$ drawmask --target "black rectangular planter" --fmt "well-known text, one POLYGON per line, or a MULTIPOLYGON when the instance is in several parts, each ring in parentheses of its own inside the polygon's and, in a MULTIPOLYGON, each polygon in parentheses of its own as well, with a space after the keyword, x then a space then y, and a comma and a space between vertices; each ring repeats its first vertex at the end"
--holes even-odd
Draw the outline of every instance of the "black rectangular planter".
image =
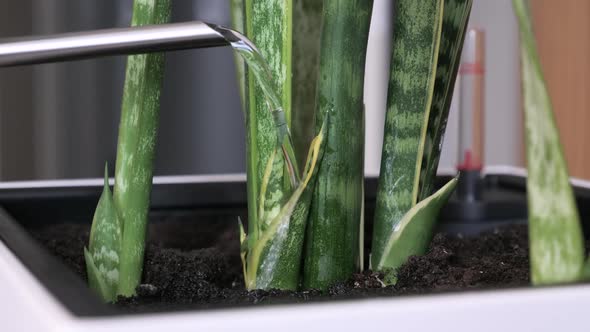
MULTIPOLYGON (((38 226, 62 223, 91 223, 92 215, 102 189, 100 180, 95 180, 92 185, 44 187, 24 187, 0 190, 0 239, 22 262, 43 285, 68 309, 76 316, 99 316, 116 314, 117 311, 100 303, 83 281, 33 239, 28 230, 38 226)), ((185 211, 202 215, 198 222, 207 222, 208 218, 214 218, 234 227, 238 216, 246 218, 246 186, 243 180, 224 181, 222 177, 213 182, 197 181, 178 182, 178 181, 155 180, 152 197, 152 217, 185 211)), ((519 176, 497 175, 487 175, 484 179, 484 196, 490 203, 479 207, 467 214, 464 205, 451 200, 443 210, 440 217, 440 230, 448 232, 476 233, 500 225, 526 221, 526 192, 525 179, 519 176)), ((576 188, 576 195, 585 230, 590 229, 590 190, 583 188, 576 188)), ((370 178, 366 180, 366 220, 371 221, 377 183, 376 179, 370 178)), ((444 183, 450 178, 441 176, 440 183, 444 183)), ((364 234, 371 235, 369 221, 368 229, 364 234)))

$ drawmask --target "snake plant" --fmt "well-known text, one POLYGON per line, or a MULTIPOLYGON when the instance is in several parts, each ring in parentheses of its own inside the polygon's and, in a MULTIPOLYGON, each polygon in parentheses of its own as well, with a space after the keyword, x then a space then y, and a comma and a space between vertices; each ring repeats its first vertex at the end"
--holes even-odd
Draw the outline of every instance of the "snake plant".
MULTIPOLYGON (((306 142, 310 119, 314 117, 319 134, 311 148, 310 155, 324 156, 320 164, 311 164, 308 159, 305 171, 297 179, 311 178, 312 186, 301 190, 288 179, 293 170, 285 165, 300 165, 295 159, 304 143, 294 150, 290 140, 283 142, 282 154, 278 149, 265 96, 250 71, 246 69, 242 92, 248 131, 248 236, 241 228, 244 271, 247 288, 295 288, 300 284, 301 244, 305 243, 302 286, 324 289, 334 282, 346 279, 362 265, 363 205, 363 157, 364 143, 363 85, 365 57, 372 6, 372 0, 337 1, 233 0, 235 26, 243 29, 259 48, 271 67, 271 74, 280 96, 279 104, 291 129, 296 128, 294 142, 306 142), (309 219, 287 222, 289 213, 295 206, 291 200, 298 191, 308 196, 313 189, 313 197, 303 197, 301 217, 309 212, 309 219), (317 30, 304 25, 304 17, 322 27, 321 44, 315 37, 317 30), (320 45, 319 72, 314 69, 316 45, 320 45), (295 45, 307 45, 309 51, 294 52, 295 45), (293 253, 285 254, 284 248, 283 241, 290 243, 293 253), (288 227, 297 227, 280 232, 279 219, 288 227), (261 277, 274 269, 273 278, 261 277), (307 85, 309 89, 302 92, 296 88, 307 85), (313 187, 313 175, 317 173, 317 184, 313 187), (309 100, 315 88, 315 103, 309 100)), ((455 179, 433 195, 433 183, 458 65, 472 0, 430 0, 424 1, 398 0, 396 4, 395 36, 382 171, 380 179, 372 262, 377 269, 396 268, 410 255, 423 252, 430 239, 437 213, 456 185, 455 179)))
MULTIPOLYGON (((140 282, 142 274, 148 211, 152 180, 153 164, 158 126, 160 92, 162 83, 164 60, 163 54, 128 56, 119 132, 114 192, 112 196, 105 177, 104 190, 95 212, 89 244, 85 254, 89 283, 106 301, 113 301, 117 295, 132 296, 140 282)), ((132 26, 167 23, 170 17, 170 0, 135 0, 133 6, 132 26)))
MULTIPOLYGON (((333 198, 345 200, 350 196, 352 216, 346 216, 346 225, 339 232, 347 237, 339 240, 350 250, 337 254, 339 247, 330 248, 324 254, 340 257, 340 261, 348 261, 342 272, 335 271, 339 279, 346 278, 354 269, 357 263, 362 194, 363 117, 362 98, 364 61, 372 1, 339 2, 335 1, 245 0, 242 7, 234 1, 234 11, 245 10, 245 33, 253 40, 269 63, 287 120, 294 132, 294 140, 298 158, 305 151, 313 128, 310 124, 314 119, 314 110, 318 110, 316 120, 318 136, 312 141, 310 156, 326 154, 329 163, 347 164, 340 161, 347 160, 349 165, 343 165, 339 174, 333 173, 334 168, 307 163, 302 178, 316 174, 325 181, 334 182, 338 177, 345 182, 349 176, 355 184, 354 188, 347 189, 349 194, 323 189, 321 193, 313 192, 315 203, 315 216, 310 220, 314 229, 318 218, 327 219, 321 215, 322 205, 330 204, 333 198), (320 42, 319 38, 321 22, 323 22, 322 48, 324 62, 321 66, 318 55, 320 42), (344 51, 345 61, 330 61, 330 54, 336 55, 344 51), (323 82, 317 79, 318 67, 323 68, 322 77, 330 76, 323 82), (341 65, 351 66, 351 70, 339 76, 341 65), (354 38, 354 48, 349 48, 347 33, 354 38), (341 83, 348 80, 354 83, 349 90, 341 83), (315 100, 316 83, 319 95, 329 99, 315 100), (347 127, 354 134, 346 141, 347 127), (345 24, 356 22, 355 17, 360 18, 356 27, 345 24), (329 112, 329 108, 340 108, 334 112, 329 112), (316 145, 326 143, 326 149, 316 145), (340 145, 338 153, 332 151, 340 145), (294 36, 293 25, 297 28, 294 36)), ((271 264, 257 261, 273 258, 273 245, 265 244, 266 238, 262 225, 268 224, 269 216, 274 218, 292 195, 283 177, 284 159, 271 143, 273 134, 264 95, 257 86, 251 74, 246 70, 246 123, 248 130, 248 190, 249 210, 248 237, 243 236, 243 256, 247 288, 264 288, 271 287, 293 289, 299 286, 301 255, 304 236, 307 242, 304 281, 306 287, 321 287, 310 277, 319 262, 311 259, 322 242, 335 235, 324 230, 310 230, 305 234, 306 220, 292 222, 288 225, 299 225, 296 231, 283 235, 293 246, 294 253, 272 264, 280 264, 286 268, 275 268, 278 272, 272 282, 262 276, 271 264), (262 244, 270 249, 253 250, 262 244)), ((303 204, 302 217, 307 218, 309 203, 303 204)), ((307 203, 311 200, 312 187, 305 191, 307 203)), ((329 210, 345 215, 333 203, 329 210)), ((337 269, 340 262, 335 260, 330 264, 337 269)), ((239 28, 239 20, 234 20, 234 26, 239 28)), ((240 13, 234 13, 234 18, 240 18, 240 13)), ((280 238, 273 233, 274 240, 280 238)))
MULTIPOLYGON (((300 286, 324 289, 333 282, 345 279, 362 265, 363 199, 364 108, 362 103, 365 57, 373 0, 326 0, 320 3, 310 0, 232 0, 234 21, 259 47, 236 48, 242 58, 236 61, 247 129, 248 228, 240 227, 241 252, 247 289, 264 288, 296 289, 300 286), (317 135, 308 145, 314 116, 317 135), (268 61, 268 69, 261 60, 258 49, 268 61), (293 26, 302 35, 293 36, 293 26), (310 148, 304 163, 302 154, 310 148), (294 127, 295 139, 289 134, 294 127)), ((380 232, 373 252, 378 268, 397 266, 410 254, 418 253, 427 245, 436 214, 456 185, 455 179, 431 196, 432 180, 439 156, 441 136, 444 129, 471 0, 431 0, 420 2, 401 0, 397 2, 392 75, 378 206, 378 215, 395 227, 392 232, 380 232)), ((105 186, 94 217, 89 246, 85 251, 90 285, 107 301, 113 301, 117 295, 133 295, 141 277, 163 67, 162 54, 129 56, 120 125, 114 193, 110 192, 105 170, 105 186)), ((135 0, 132 25, 167 23, 170 15, 170 0, 135 0)), ((388 230, 378 221, 377 228, 388 230)))
POLYGON ((528 1, 514 0, 513 3, 520 27, 522 76, 525 122, 526 151, 528 175, 527 180, 527 196, 528 202, 531 282, 537 285, 578 281, 584 277, 584 263, 585 257, 583 235, 572 189, 569 182, 569 178, 549 95, 544 80, 535 42, 528 1))
POLYGON ((438 211, 454 189, 457 180, 453 180, 433 195, 432 191, 444 132, 466 28, 473 0, 396 0, 392 59, 382 157, 375 213, 371 265, 375 270, 395 270, 411 255, 421 254, 425 251, 432 236, 438 211))
MULTIPOLYGON (((247 35, 256 45, 262 55, 268 62, 271 89, 265 89, 264 78, 260 77, 261 66, 251 55, 238 52, 245 59, 248 66, 241 68, 243 60, 238 60, 238 71, 243 71, 244 76, 241 85, 247 132, 248 234, 241 226, 242 254, 245 282, 248 289, 263 288, 296 289, 300 283, 300 265, 312 189, 315 183, 315 175, 324 150, 322 144, 328 128, 321 130, 309 146, 301 146, 309 142, 304 139, 292 140, 290 134, 294 109, 292 77, 300 77, 293 70, 293 49, 295 41, 292 34, 293 21, 299 17, 294 14, 294 3, 290 0, 247 0, 231 2, 235 28, 242 27, 247 35), (308 148, 309 152, 305 163, 301 151, 308 148), (296 153, 293 142, 300 142, 296 153)), ((300 106, 295 112, 306 112, 300 106)), ((309 13, 305 9, 296 13, 309 13)))

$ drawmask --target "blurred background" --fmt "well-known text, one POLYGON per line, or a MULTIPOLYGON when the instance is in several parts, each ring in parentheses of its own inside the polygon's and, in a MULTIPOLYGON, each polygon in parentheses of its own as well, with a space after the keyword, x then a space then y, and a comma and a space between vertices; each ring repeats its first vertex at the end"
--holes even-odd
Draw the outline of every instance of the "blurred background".
MULTIPOLYGON (((101 175, 105 161, 109 163, 110 173, 114 173, 117 134, 125 69, 125 57, 108 57, 103 59, 5 69, 0 71, 0 179, 9 180, 97 177, 101 175)), ((167 53, 161 104, 161 117, 156 166, 156 175, 220 173, 236 173, 245 170, 244 132, 232 52, 229 47, 204 49, 167 53)), ((132 11, 132 0, 25 0, 2 2, 0 12, 0 37, 48 34, 95 29, 130 26, 132 11)), ((229 1, 205 0, 201 1, 175 1, 173 5, 172 22, 203 20, 229 26, 229 1)))
MULTIPOLYGON (((0 70, 0 181, 19 180, 100 177, 106 160, 113 174, 125 61, 125 57, 110 57, 94 60, 6 69, 0 70)), ((232 51, 227 47, 167 53, 159 135, 155 175, 242 173, 245 168, 244 128, 236 82, 232 51)), ((552 21, 550 25, 537 25, 540 51, 573 175, 587 177, 583 149, 575 141, 585 137, 583 111, 589 100, 583 88, 589 86, 584 72, 590 70, 590 60, 584 57, 590 44, 587 37, 582 44, 575 35, 588 37, 590 24, 584 17, 590 9, 590 1, 567 1, 533 0, 533 8, 537 22, 552 21)), ((475 0, 470 25, 486 31, 485 110, 485 164, 522 166, 524 162, 517 27, 510 0, 475 0)), ((0 38, 129 26, 132 0, 20 0, 1 2, 0 7, 0 38)), ((366 174, 378 174, 389 68, 393 0, 376 0, 370 36, 365 93, 367 117, 366 174)), ((230 25, 229 0, 174 1, 172 18, 174 22, 201 20, 226 25, 230 25)), ((452 170, 457 162, 457 102, 453 107, 445 140, 441 169, 452 170)))

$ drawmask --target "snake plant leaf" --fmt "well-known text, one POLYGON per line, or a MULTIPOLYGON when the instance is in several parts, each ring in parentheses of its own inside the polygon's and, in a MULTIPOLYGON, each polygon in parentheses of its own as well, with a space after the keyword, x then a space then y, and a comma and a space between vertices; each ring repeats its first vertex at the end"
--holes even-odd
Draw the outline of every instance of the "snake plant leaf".
POLYGON ((514 0, 513 3, 519 24, 521 43, 521 58, 525 121, 526 152, 528 173, 527 180, 527 193, 529 216, 529 234, 531 277, 532 283, 536 285, 570 282, 579 280, 582 276, 585 256, 582 231, 572 189, 569 183, 569 178, 549 95, 544 80, 535 42, 529 6, 527 2, 522 0, 514 0))
POLYGON ((115 301, 119 282, 119 267, 121 251, 122 229, 122 225, 109 188, 107 168, 105 165, 104 184, 103 191, 94 214, 92 226, 91 227, 88 251, 85 247, 85 254, 89 284, 91 288, 98 292, 103 299, 110 302, 115 301))
POLYGON ((247 264, 246 257, 248 250, 247 234, 246 234, 241 218, 238 217, 239 234, 240 246, 240 256, 242 264, 242 270, 245 283, 247 283, 246 277, 247 275, 247 268, 246 270, 247 264))
POLYGON ((446 127, 463 47, 465 34, 467 28, 472 6, 473 0, 445 0, 444 5, 442 28, 434 89, 424 144, 421 170, 419 176, 418 202, 432 194, 441 152, 443 139, 446 127))
MULTIPOLYGON (((257 43, 258 47, 235 32, 225 31, 225 35, 231 35, 230 42, 238 54, 245 62, 247 82, 244 97, 247 101, 246 119, 247 141, 248 217, 248 236, 241 230, 241 243, 245 282, 248 288, 268 288, 297 289, 299 269, 292 267, 299 266, 309 202, 300 204, 298 193, 304 182, 306 187, 308 181, 301 182, 301 176, 305 177, 306 173, 300 174, 288 126, 290 110, 291 48, 285 44, 291 44, 291 22, 292 2, 267 0, 261 1, 246 0, 244 4, 246 33, 257 43), (280 227, 277 233, 277 224, 286 225, 280 227), (285 246, 290 250, 283 250, 285 246)), ((234 9, 240 5, 236 1, 234 9)))
POLYGON ((323 155, 323 142, 326 130, 324 127, 312 142, 304 171, 304 179, 296 189, 285 204, 281 206, 280 210, 268 224, 265 229, 260 230, 260 239, 247 251, 244 269, 247 289, 268 289, 273 288, 295 290, 299 286, 300 269, 306 225, 311 201, 311 195, 315 182, 318 167, 323 155))
POLYGON ((92 256, 86 247, 84 247, 84 254, 87 272, 88 283, 93 290, 106 302, 114 302, 116 295, 116 288, 114 292, 106 283, 101 273, 94 263, 92 256))
MULTIPOLYGON (((293 143, 297 159, 300 163, 304 163, 310 143, 315 135, 314 115, 315 111, 315 104, 319 67, 319 57, 321 33, 323 0, 297 0, 293 2, 292 35, 292 95, 291 128, 293 135, 293 143)), ((304 168, 304 164, 299 164, 300 168, 304 168)))
MULTIPOLYGON (((123 236, 120 267, 120 280, 118 294, 126 296, 134 295, 142 275, 146 232, 152 182, 153 166, 159 119, 160 97, 164 68, 164 54, 151 54, 128 56, 119 130, 115 177, 114 201, 123 223, 123 236)), ((133 6, 132 26, 168 23, 170 16, 171 0, 135 0, 133 6)))
POLYGON ((281 149, 279 148, 274 151, 268 159, 267 164, 261 185, 258 217, 259 219, 257 223, 258 232, 263 232, 279 213, 286 197, 284 178, 283 180, 284 162, 284 158, 281 158, 281 149))
POLYGON ((431 240, 434 230, 439 211, 446 202, 455 189, 457 182, 457 178, 450 181, 435 193, 417 204, 413 208, 408 211, 394 229, 386 243, 384 253, 376 266, 378 271, 385 268, 394 270, 400 267, 411 255, 420 255, 424 254, 431 240))
POLYGON ((381 165, 375 211, 371 266, 381 266, 386 248, 387 242, 404 216, 417 202, 419 173, 421 169, 426 129, 432 104, 443 18, 444 0, 396 0, 392 58, 381 165))
MULTIPOLYGON (((246 65, 243 59, 239 54, 235 54, 234 57, 238 86, 242 108, 245 115, 247 102, 246 99, 246 65)), ((244 0, 231 0, 230 5, 231 10, 231 14, 232 28, 244 34, 245 28, 245 15, 244 0)))
MULTIPOLYGON (((240 100, 242 104, 242 112, 246 113, 246 64, 242 58, 239 54, 234 54, 234 60, 236 67, 236 75, 238 83, 238 90, 240 93, 240 100)), ((231 0, 230 5, 232 28, 233 29, 242 33, 247 30, 246 29, 244 4, 244 0, 231 0)))
MULTIPOLYGON (((279 100, 273 102, 284 112, 286 125, 290 123, 291 105, 291 59, 292 27, 291 23, 292 13, 292 0, 244 0, 243 4, 245 21, 244 25, 246 36, 256 44, 262 55, 268 61, 272 83, 276 89, 279 100)), ((259 69, 245 67, 244 102, 246 102, 247 156, 248 220, 248 236, 249 246, 253 247, 260 237, 259 232, 261 219, 258 214, 260 210, 260 200, 266 197, 260 194, 269 159, 276 151, 276 144, 277 130, 268 102, 269 94, 259 82, 254 75, 259 69)), ((278 176, 279 172, 273 172, 272 176, 278 176)), ((285 156, 276 155, 279 160, 285 156)), ((285 188, 285 191, 290 191, 294 188, 285 188)), ((234 8, 238 8, 240 4, 234 4, 234 8)))
MULTIPOLYGON (((242 71, 240 86, 246 116, 247 138, 248 218, 248 235, 243 234, 242 245, 246 284, 250 288, 267 288, 296 289, 299 283, 299 269, 303 240, 313 185, 315 177, 316 164, 298 164, 310 144, 310 124, 313 119, 316 74, 318 60, 320 15, 321 2, 313 0, 301 0, 296 2, 295 14, 293 0, 232 0, 232 13, 234 27, 242 31, 256 44, 262 56, 269 63, 268 77, 261 77, 267 71, 256 58, 258 54, 238 51, 240 58, 237 63, 238 72, 242 71), (293 140, 288 133, 293 117, 293 103, 296 109, 296 135, 293 140), (294 72, 292 63, 294 53, 301 54, 294 72), (299 34, 298 38, 293 37, 294 18, 299 34), (298 87, 292 89, 292 80, 299 82, 298 87), (307 167, 301 175, 297 169, 302 166, 307 167), (288 126, 277 126, 284 121, 288 126), (248 66, 243 68, 242 58, 248 66), (275 254, 278 247, 281 255, 275 254), (278 114, 285 118, 277 119, 278 114)), ((312 160, 317 160, 318 138, 312 141, 310 149, 312 160)))
MULTIPOLYGON (((300 163, 298 167, 303 168, 309 145, 314 136, 314 112, 316 84, 319 64, 319 50, 322 15, 322 1, 314 0, 267 0, 261 1, 231 0, 232 28, 238 31, 246 32, 264 53, 266 59, 274 59, 273 70, 275 76, 284 80, 276 79, 277 83, 282 86, 282 104, 287 116, 290 128, 293 133, 293 145, 296 158, 300 163), (255 36, 258 33, 267 37, 255 36), (286 76, 283 75, 282 70, 286 71, 286 76), (289 103, 286 98, 291 98, 289 103)), ((244 63, 240 56, 235 56, 236 68, 243 109, 257 105, 257 101, 250 105, 246 85, 253 87, 244 63)), ((261 97, 255 92, 255 98, 261 97)))
POLYGON ((369 29, 373 4, 373 0, 324 0, 323 5, 323 21, 322 25, 320 59, 316 98, 316 126, 322 125, 329 114, 330 119, 327 131, 325 153, 319 169, 317 183, 313 194, 309 225, 307 232, 303 288, 325 289, 334 283, 349 278, 359 267, 359 232, 362 216, 364 169, 363 161, 364 143, 364 117, 363 94, 365 62, 369 29))
MULTIPOLYGON (((275 85, 281 98, 281 105, 286 115, 287 123, 290 124, 291 116, 291 101, 292 23, 293 0, 245 0, 246 16, 246 32, 248 37, 257 45, 263 56, 268 62, 275 85)), ((264 93, 258 90, 252 80, 249 84, 254 87, 250 92, 251 102, 256 103, 259 110, 267 114, 268 112, 264 93)))

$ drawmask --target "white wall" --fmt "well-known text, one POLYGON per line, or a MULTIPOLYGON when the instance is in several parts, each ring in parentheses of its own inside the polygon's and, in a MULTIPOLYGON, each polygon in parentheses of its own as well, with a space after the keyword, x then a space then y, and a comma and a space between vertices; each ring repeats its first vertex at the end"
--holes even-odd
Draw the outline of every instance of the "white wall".
POLYGON ((392 21, 393 1, 389 0, 375 0, 367 50, 365 77, 365 88, 364 93, 366 121, 365 124, 365 173, 368 175, 378 175, 380 164, 386 105, 387 95, 387 89, 389 77, 389 68, 391 53, 392 29, 392 21))
MULTIPOLYGON (((522 117, 520 111, 520 84, 517 28, 511 0, 475 0, 470 21, 470 26, 482 28, 486 33, 485 123, 485 165, 522 165, 522 117)), ((386 98, 391 36, 391 26, 392 0, 375 0, 374 16, 369 39, 365 85, 365 102, 367 114, 365 171, 367 175, 378 175, 381 150, 381 146, 386 98)), ((457 162, 457 119, 458 103, 454 99, 441 158, 440 169, 453 169, 457 162)))

